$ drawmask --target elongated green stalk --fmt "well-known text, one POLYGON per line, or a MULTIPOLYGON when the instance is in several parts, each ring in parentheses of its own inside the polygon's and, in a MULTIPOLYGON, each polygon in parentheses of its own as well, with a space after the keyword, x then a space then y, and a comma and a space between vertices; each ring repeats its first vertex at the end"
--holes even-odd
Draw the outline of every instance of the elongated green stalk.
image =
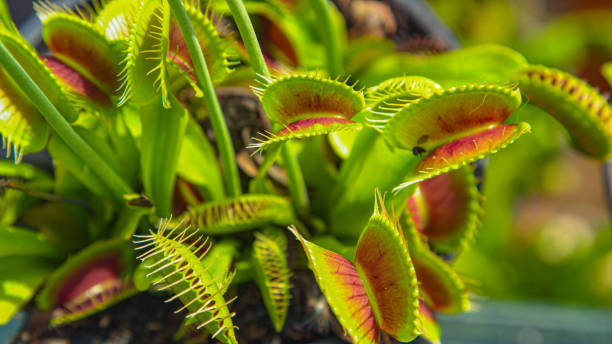
MULTIPOLYGON (((241 0, 226 0, 241 36, 255 72, 265 77, 269 77, 270 74, 266 64, 251 22, 245 7, 241 0)), ((307 214, 309 207, 309 202, 305 182, 299 164, 295 155, 291 154, 289 147, 287 142, 282 149, 282 155, 289 180, 289 190, 298 214, 307 214)))
POLYGON ((124 194, 134 193, 126 183, 75 131, 64 118, 41 90, 0 41, 0 63, 9 73, 25 94, 27 94, 34 105, 56 134, 60 136, 81 159, 106 183, 109 188, 113 192, 116 199, 122 200, 124 194))
POLYGON ((338 30, 336 30, 332 14, 330 0, 310 0, 318 16, 322 22, 324 33, 324 37, 326 46, 328 66, 328 70, 331 77, 336 77, 342 74, 343 72, 342 64, 341 41, 338 30))
POLYGON ((173 13, 181 31, 192 59, 195 73, 204 94, 204 101, 209 113, 212 127, 216 137, 217 144, 223 165, 228 189, 229 196, 237 196, 241 194, 240 182, 235 157, 235 153, 227 127, 223 117, 222 111, 215 93, 210 75, 200 46, 190 21, 180 0, 168 0, 173 13))
POLYGON ((230 9, 235 23, 238 28, 241 37, 244 44, 251 63, 255 72, 263 76, 268 77, 270 76, 269 71, 267 66, 252 24, 242 0, 225 0, 230 9))
POLYGON ((281 151, 285 167, 289 180, 289 190, 295 205, 298 215, 305 215, 308 213, 309 203, 306 187, 303 175, 297 159, 296 155, 292 154, 287 142, 281 151))

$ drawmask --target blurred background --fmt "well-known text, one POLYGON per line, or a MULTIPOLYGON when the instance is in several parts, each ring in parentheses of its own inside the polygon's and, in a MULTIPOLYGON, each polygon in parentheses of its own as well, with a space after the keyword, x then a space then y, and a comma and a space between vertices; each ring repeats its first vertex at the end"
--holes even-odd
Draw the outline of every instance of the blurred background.
MULTIPOLYGON (((598 163, 578 155, 568 147, 564 132, 557 123, 539 111, 525 107, 515 115, 533 124, 533 131, 518 142, 490 158, 483 183, 484 205, 485 211, 479 236, 474 247, 460 256, 456 262, 457 268, 481 297, 481 311, 456 318, 442 318, 445 343, 473 342, 484 343, 612 343, 612 332, 606 330, 612 323, 609 310, 612 306, 612 230, 604 177, 605 169, 598 163), (492 300, 514 301, 509 303, 492 300)), ((612 91, 601 71, 602 64, 612 60, 612 0, 428 0, 431 7, 456 35, 463 46, 487 43, 505 44, 522 53, 530 62, 561 68, 579 76, 599 88, 603 94, 612 91)))
MULTIPOLYGON (((492 298, 522 300, 537 300, 602 307, 612 307, 612 236, 602 168, 600 164, 572 152, 567 145, 563 131, 557 123, 535 110, 526 107, 514 115, 533 124, 533 133, 511 147, 490 158, 482 190, 486 198, 482 229, 474 249, 459 257, 457 268, 474 280, 475 288, 492 298)), ((428 0, 433 9, 456 34, 462 45, 494 43, 507 45, 519 51, 532 63, 558 67, 579 76, 599 88, 602 93, 610 93, 610 87, 601 73, 602 64, 612 60, 612 0, 591 1, 475 0, 460 1, 428 0)))

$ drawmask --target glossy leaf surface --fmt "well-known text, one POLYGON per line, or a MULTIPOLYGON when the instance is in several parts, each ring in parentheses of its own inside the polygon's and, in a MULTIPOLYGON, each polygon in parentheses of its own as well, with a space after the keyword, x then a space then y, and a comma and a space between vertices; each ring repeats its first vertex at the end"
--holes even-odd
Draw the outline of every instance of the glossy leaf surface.
POLYGON ((354 343, 378 343, 380 331, 364 285, 353 263, 340 255, 316 245, 304 239, 296 229, 292 229, 293 234, 299 239, 305 251, 318 284, 333 312, 354 343))
POLYGON ((259 227, 270 224, 283 225, 289 225, 294 221, 295 217, 290 201, 286 198, 274 195, 267 195, 249 194, 223 200, 204 203, 187 211, 184 215, 180 217, 177 221, 182 222, 186 225, 191 225, 197 228, 201 232, 209 234, 223 234, 246 230, 259 227))
POLYGON ((255 233, 255 237, 253 253, 253 264, 256 276, 255 280, 262 295, 271 320, 276 332, 280 333, 283 328, 289 308, 291 294, 290 292, 291 284, 290 280, 291 274, 287 260, 287 240, 284 233, 277 229, 269 228, 262 233, 255 233))
POLYGON ((351 87, 342 82, 323 77, 313 73, 301 75, 300 74, 283 76, 276 79, 262 79, 262 88, 254 87, 255 92, 259 95, 266 113, 271 119, 284 125, 288 125, 301 119, 319 117, 340 117, 349 119, 359 112, 364 105, 364 99, 362 94, 351 87))
POLYGON ((411 341, 418 333, 418 300, 419 296, 415 271, 409 253, 407 244, 400 230, 387 213, 384 207, 383 200, 381 199, 375 204, 375 212, 362 232, 358 242, 355 254, 355 267, 362 280, 377 322, 382 330, 401 341, 411 341))
POLYGON ((583 81, 569 74, 556 69, 539 66, 529 66, 517 72, 516 76, 519 82, 521 90, 530 101, 548 112, 564 126, 568 132, 576 149, 587 155, 604 161, 612 155, 612 111, 606 99, 595 89, 583 81))

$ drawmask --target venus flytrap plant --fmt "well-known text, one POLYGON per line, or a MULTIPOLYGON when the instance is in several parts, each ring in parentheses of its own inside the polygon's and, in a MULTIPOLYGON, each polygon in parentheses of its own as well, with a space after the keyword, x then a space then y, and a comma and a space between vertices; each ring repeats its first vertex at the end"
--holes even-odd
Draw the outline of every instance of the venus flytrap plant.
POLYGON ((294 223, 296 219, 289 200, 283 197, 275 195, 257 194, 250 194, 220 201, 203 203, 186 211, 182 216, 177 219, 176 223, 183 223, 193 226, 203 233, 210 234, 224 234, 256 228, 269 224, 273 224, 282 226, 294 223))
POLYGON ((285 323, 289 307, 291 295, 290 293, 291 283, 290 281, 291 273, 287 259, 287 240, 284 233, 280 230, 272 228, 267 228, 261 233, 255 233, 255 237, 252 260, 256 275, 255 280, 258 285, 263 297, 265 305, 276 332, 281 332, 285 323))
POLYGON ((239 283, 256 282, 274 330, 283 335, 296 287, 290 276, 304 273, 297 267, 309 264, 324 296, 349 338, 356 343, 379 343, 388 335, 405 342, 420 335, 434 343, 441 339, 434 312, 453 314, 469 310, 466 282, 454 271, 453 263, 440 258, 459 255, 473 242, 479 221, 481 199, 470 163, 497 152, 531 129, 528 123, 507 123, 508 117, 528 101, 547 110, 567 128, 577 149, 603 161, 610 153, 609 105, 594 89, 569 74, 544 67, 529 65, 520 54, 500 46, 479 46, 433 55, 382 53, 352 55, 344 50, 344 34, 333 6, 327 1, 246 1, 114 0, 94 3, 91 9, 68 10, 44 1, 35 6, 43 24, 43 38, 52 55, 40 57, 19 35, 0 10, 0 103, 7 116, 0 118, 0 131, 6 146, 13 145, 17 163, 23 154, 47 148, 54 161, 53 178, 22 163, 0 171, 15 185, 20 180, 23 187, 8 189, 0 200, 0 229, 0 261, 31 268, 25 272, 8 269, 0 278, 0 286, 16 281, 33 284, 7 307, 0 306, 2 322, 34 295, 35 288, 49 278, 36 299, 39 307, 53 312, 53 326, 90 315, 153 285, 182 303, 177 310, 186 314, 182 329, 194 329, 225 343, 238 342, 232 302, 239 283), (251 140, 250 149, 263 156, 253 179, 240 180, 234 149, 216 91, 218 87, 251 85, 273 127, 251 140), (203 104, 215 137, 216 148, 210 144, 192 104, 203 104), (289 226, 307 256, 295 255, 296 242, 288 242, 282 228, 289 226), (272 182, 268 175, 277 159, 285 170, 272 182), (128 238, 133 238, 142 263, 138 268, 128 238), (20 222, 40 230, 39 234, 15 226, 20 222), (239 36, 222 25, 232 19, 239 36), (144 232, 162 217, 157 230, 144 232), (357 73, 348 78, 342 71, 357 73))
POLYGON ((137 237, 136 243, 141 245, 138 250, 149 248, 138 257, 146 263, 151 271, 148 276, 153 276, 160 279, 154 284, 164 283, 158 290, 170 289, 175 294, 165 302, 180 298, 184 306, 179 308, 177 312, 189 309, 187 319, 196 318, 198 323, 197 328, 206 327, 207 331, 224 343, 236 343, 232 318, 235 314, 228 311, 228 304, 234 300, 225 301, 223 293, 233 276, 231 272, 223 270, 214 275, 209 271, 216 262, 210 262, 206 266, 200 263, 211 247, 208 238, 194 236, 195 231, 191 231, 187 229, 168 228, 168 222, 162 222, 157 232, 152 232, 147 236, 137 237))
MULTIPOLYGON (((467 311, 469 308, 469 302, 464 284, 462 280, 454 270, 450 264, 446 262, 427 246, 432 242, 425 240, 423 235, 418 232, 417 228, 410 217, 410 212, 404 216, 402 222, 404 225, 402 229, 405 240, 406 239, 419 284, 419 289, 422 296, 422 302, 428 307, 441 313, 454 314, 467 311)), ((470 213, 464 210, 465 215, 470 213)))
POLYGON ((251 147, 264 150, 273 145, 284 141, 293 140, 332 133, 331 132, 361 129, 361 125, 351 120, 364 106, 363 94, 342 82, 313 75, 291 75, 274 79, 263 79, 261 88, 254 86, 254 91, 260 98, 264 108, 269 117, 285 127, 276 133, 259 133, 263 138, 255 138, 258 142, 251 147))
POLYGON ((610 123, 612 116, 612 110, 606 99, 595 89, 583 81, 567 73, 554 69, 541 66, 529 66, 517 71, 516 77, 519 82, 521 90, 532 103, 545 110, 556 119, 567 129, 574 147, 586 155, 604 161, 608 159, 612 153, 612 127, 610 123))
POLYGON ((477 188, 477 184, 471 167, 466 167, 420 182, 417 186, 414 193, 407 201, 407 214, 413 223, 408 228, 414 227, 438 252, 447 253, 458 252, 473 242, 479 222, 479 216, 481 212, 481 196, 477 188))
POLYGON ((375 205, 374 213, 361 234, 357 245, 353 262, 336 253, 323 248, 304 239, 295 228, 289 228, 303 246, 318 283, 332 310, 351 339, 356 343, 378 343, 382 330, 400 341, 410 341, 419 333, 418 306, 419 295, 415 271, 411 261, 406 242, 396 221, 385 211, 383 199, 378 195, 375 205))
POLYGON ((134 264, 134 252, 124 240, 109 240, 99 242, 81 251, 76 255, 71 257, 58 269, 50 276, 48 281, 37 297, 37 305, 44 310, 53 310, 52 326, 71 321, 77 320, 103 309, 132 295, 136 292, 131 283, 129 275, 134 264))
POLYGON ((373 124, 391 144, 400 148, 412 150, 414 154, 420 158, 412 176, 399 187, 401 187, 456 169, 460 166, 482 158, 504 147, 530 129, 529 124, 507 125, 503 124, 509 115, 518 108, 521 102, 520 94, 515 85, 469 85, 436 92, 418 99, 398 112, 389 114, 387 119, 380 122, 374 119, 373 124), (424 128, 429 131, 423 133, 424 128))

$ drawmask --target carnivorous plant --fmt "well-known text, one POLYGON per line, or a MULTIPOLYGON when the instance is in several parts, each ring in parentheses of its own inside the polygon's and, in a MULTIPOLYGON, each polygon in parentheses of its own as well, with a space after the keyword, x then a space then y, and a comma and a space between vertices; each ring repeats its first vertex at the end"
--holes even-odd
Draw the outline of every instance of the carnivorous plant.
POLYGON ((469 286, 454 269, 451 257, 461 254, 476 239, 482 200, 471 164, 508 146, 530 131, 529 118, 516 115, 533 105, 545 110, 565 127, 576 151, 604 162, 612 155, 612 113, 606 99, 583 81, 563 71, 529 63, 521 54, 502 46, 476 46, 435 54, 398 53, 390 40, 348 40, 343 19, 331 2, 324 0, 107 0, 69 10, 44 0, 35 4, 48 54, 36 51, 19 33, 5 9, 0 14, 0 132, 5 150, 14 159, 0 161, 3 191, 0 201, 0 324, 7 321, 33 297, 40 309, 52 311, 51 325, 57 326, 88 316, 140 291, 159 290, 185 315, 184 326, 226 343, 237 343, 240 338, 233 306, 241 301, 236 286, 252 282, 257 284, 274 330, 282 333, 292 302, 293 274, 308 267, 345 334, 355 343, 379 343, 384 335, 406 342, 420 335, 434 343, 441 339, 434 313, 456 314, 470 309, 469 286), (49 153, 53 166, 30 165, 28 153, 49 153))

